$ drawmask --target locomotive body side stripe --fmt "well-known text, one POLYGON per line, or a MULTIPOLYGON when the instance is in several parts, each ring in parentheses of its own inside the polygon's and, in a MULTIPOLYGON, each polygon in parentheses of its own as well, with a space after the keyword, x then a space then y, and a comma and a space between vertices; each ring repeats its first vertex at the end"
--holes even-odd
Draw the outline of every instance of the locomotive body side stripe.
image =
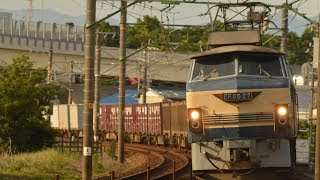
POLYGON ((210 80, 206 81, 202 81, 188 82, 186 85, 186 91, 189 92, 205 91, 224 90, 245 89, 256 89, 277 88, 289 88, 289 80, 288 78, 278 77, 274 77, 270 78, 266 77, 248 76, 230 76, 232 77, 227 77, 210 80))

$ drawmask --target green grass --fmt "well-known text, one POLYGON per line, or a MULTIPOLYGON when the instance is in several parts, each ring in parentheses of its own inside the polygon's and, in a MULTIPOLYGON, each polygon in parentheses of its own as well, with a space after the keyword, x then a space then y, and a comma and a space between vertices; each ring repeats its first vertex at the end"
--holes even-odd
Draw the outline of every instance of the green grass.
MULTIPOLYGON (((0 179, 17 179, 53 179, 56 175, 60 175, 61 179, 70 179, 81 178, 81 163, 82 155, 78 153, 63 153, 53 149, 49 149, 40 152, 19 154, 10 156, 6 155, 0 155, 0 179)), ((111 167, 109 167, 111 159, 107 156, 103 156, 93 155, 93 176, 109 172, 111 167)))

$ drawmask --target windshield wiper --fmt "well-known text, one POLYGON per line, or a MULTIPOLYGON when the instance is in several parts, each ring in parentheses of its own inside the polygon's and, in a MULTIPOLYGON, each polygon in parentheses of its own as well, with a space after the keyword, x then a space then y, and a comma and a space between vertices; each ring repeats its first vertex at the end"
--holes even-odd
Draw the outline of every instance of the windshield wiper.
POLYGON ((203 77, 202 76, 202 81, 207 81, 207 80, 210 76, 210 74, 207 75, 203 77))
MULTIPOLYGON (((202 81, 206 81, 210 78, 212 78, 212 75, 218 72, 216 71, 215 66, 214 68, 210 73, 203 77, 202 81)), ((218 77, 217 75, 216 77, 218 77)))
POLYGON ((267 71, 262 68, 260 64, 259 63, 258 69, 262 72, 267 76, 269 77, 267 78, 271 78, 271 76, 267 71))

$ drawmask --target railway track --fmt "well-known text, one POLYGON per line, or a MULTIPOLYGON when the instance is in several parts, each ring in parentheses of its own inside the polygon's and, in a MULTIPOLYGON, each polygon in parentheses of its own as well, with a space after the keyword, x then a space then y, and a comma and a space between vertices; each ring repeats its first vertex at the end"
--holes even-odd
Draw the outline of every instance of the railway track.
POLYGON ((135 144, 125 144, 125 149, 130 151, 134 151, 146 153, 151 153, 156 156, 157 156, 162 159, 160 164, 154 167, 151 167, 149 171, 147 170, 136 174, 130 175, 126 177, 120 178, 123 179, 131 179, 129 180, 135 179, 139 180, 148 178, 149 179, 169 179, 173 176, 173 172, 176 175, 187 170, 189 161, 188 158, 183 155, 173 151, 166 149, 157 147, 135 144))

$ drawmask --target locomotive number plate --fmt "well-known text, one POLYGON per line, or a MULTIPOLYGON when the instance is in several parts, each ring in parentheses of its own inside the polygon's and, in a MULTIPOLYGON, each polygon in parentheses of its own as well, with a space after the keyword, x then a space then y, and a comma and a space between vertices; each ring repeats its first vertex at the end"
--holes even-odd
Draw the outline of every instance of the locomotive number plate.
POLYGON ((222 96, 222 100, 225 101, 247 101, 252 100, 253 97, 251 92, 243 92, 241 93, 223 93, 222 96))

